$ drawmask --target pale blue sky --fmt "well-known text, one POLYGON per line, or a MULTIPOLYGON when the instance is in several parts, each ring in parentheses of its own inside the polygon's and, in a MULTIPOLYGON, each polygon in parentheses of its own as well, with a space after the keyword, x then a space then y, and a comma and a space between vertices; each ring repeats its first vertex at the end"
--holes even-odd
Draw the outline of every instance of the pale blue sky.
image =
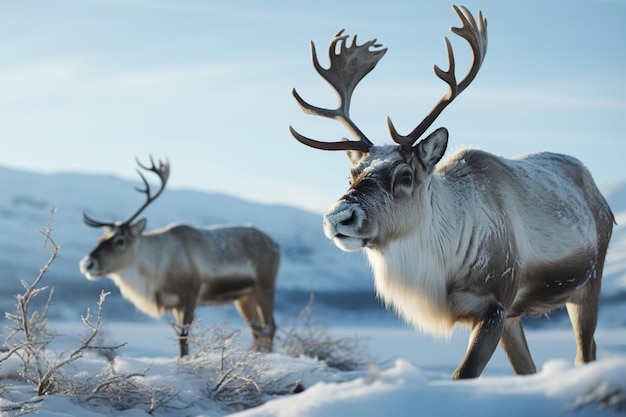
MULTIPOLYGON (((466 71, 468 46, 447 29, 460 23, 448 3, 431 1, 373 2, 216 1, 146 0, 0 0, 0 165, 49 172, 65 171, 112 174, 135 179, 134 157, 168 157, 172 165, 171 187, 224 192, 256 201, 293 204, 320 213, 345 191, 350 163, 344 154, 318 151, 299 144, 288 133, 290 123, 304 135, 331 141, 348 134, 339 123, 303 114, 290 94, 293 86, 311 103, 334 108, 337 101, 330 87, 312 69, 308 40, 315 41, 325 66, 328 41, 342 27, 362 41, 375 37, 390 49, 374 71, 359 85, 353 98, 351 117, 376 144, 391 143, 384 119, 390 115, 401 134, 412 130, 447 88, 432 72, 432 64, 447 65, 442 37, 447 34, 454 44, 460 78, 466 71)), ((506 156, 545 150, 571 154, 581 159, 590 169, 601 187, 626 181, 626 0, 535 0, 514 2, 473 0, 463 3, 473 12, 481 9, 489 21, 489 46, 485 63, 474 83, 442 114, 432 127, 446 126, 450 132, 449 151, 469 145, 506 156)))

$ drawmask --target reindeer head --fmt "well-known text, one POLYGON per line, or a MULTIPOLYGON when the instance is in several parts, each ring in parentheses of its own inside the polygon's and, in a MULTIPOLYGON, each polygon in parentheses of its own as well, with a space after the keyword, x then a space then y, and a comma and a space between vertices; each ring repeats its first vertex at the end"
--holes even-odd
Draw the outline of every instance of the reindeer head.
POLYGON ((163 192, 169 176, 169 163, 159 161, 158 168, 151 158, 151 166, 147 167, 137 161, 140 168, 157 174, 161 182, 159 189, 152 195, 147 181, 143 174, 138 170, 145 187, 136 191, 146 194, 146 200, 136 212, 123 222, 100 222, 92 219, 83 212, 83 220, 88 226, 105 228, 104 235, 100 238, 97 247, 80 261, 80 271, 89 279, 94 279, 121 270, 135 261, 135 249, 136 243, 146 226, 147 220, 143 218, 133 222, 145 208, 163 192))
POLYGON ((324 150, 346 150, 353 164, 350 174, 350 188, 324 216, 324 231, 340 248, 350 252, 365 247, 382 247, 395 238, 399 238, 428 221, 428 212, 420 209, 425 198, 427 188, 436 164, 440 161, 447 147, 448 131, 444 128, 439 128, 422 140, 417 142, 447 105, 457 97, 474 79, 483 61, 487 47, 487 22, 479 11, 477 23, 467 8, 452 6, 463 25, 459 28, 452 27, 451 31, 467 41, 471 47, 473 60, 470 70, 460 82, 456 80, 454 55, 448 38, 444 37, 449 63, 447 72, 434 66, 434 73, 449 86, 449 90, 415 129, 406 136, 399 135, 391 121, 387 119, 389 130, 395 145, 375 146, 361 131, 349 117, 350 98, 358 82, 372 70, 385 53, 387 49, 370 49, 382 47, 374 39, 357 46, 356 35, 348 47, 347 42, 349 37, 341 31, 332 39, 328 50, 330 65, 327 70, 319 64, 315 47, 312 42, 312 56, 315 69, 335 90, 339 98, 338 109, 325 109, 314 106, 304 101, 294 89, 293 94, 304 112, 337 120, 346 126, 356 140, 343 139, 335 142, 323 142, 308 138, 298 133, 290 126, 291 134, 300 142, 311 147, 324 150))

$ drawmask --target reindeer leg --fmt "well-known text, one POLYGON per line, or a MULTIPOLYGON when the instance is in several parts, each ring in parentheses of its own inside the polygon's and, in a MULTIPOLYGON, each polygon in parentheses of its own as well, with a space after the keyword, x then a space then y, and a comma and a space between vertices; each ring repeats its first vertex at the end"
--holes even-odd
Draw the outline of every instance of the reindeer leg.
POLYGON ((500 341, 500 344, 516 374, 522 375, 525 374, 531 374, 536 372, 536 368, 531 356, 524 333, 520 319, 513 319, 506 322, 500 341))
POLYGON ((470 337, 468 349, 464 359, 456 370, 453 375, 453 379, 470 378, 478 377, 481 373, 495 350, 501 337, 505 323, 505 312, 503 306, 499 303, 489 307, 481 320, 474 325, 470 337))
POLYGON ((259 344, 259 350, 263 352, 272 352, 273 348, 273 340, 276 328, 274 318, 271 311, 269 313, 265 311, 264 306, 258 303, 257 308, 257 315, 260 319, 262 327, 261 336, 261 340, 259 344))
POLYGON ((257 314, 261 321, 263 327, 262 330, 262 339, 260 345, 260 350, 264 352, 271 352, 273 349, 273 341, 276 328, 275 322, 273 314, 274 308, 274 294, 275 296, 274 288, 269 288, 259 289, 257 292, 257 314))
POLYGON ((594 339, 594 335, 597 323, 597 318, 599 305, 600 287, 600 278, 594 278, 589 281, 586 287, 579 290, 566 304, 567 311, 575 334, 577 346, 577 353, 575 362, 578 364, 590 362, 596 360, 596 344, 594 339))
POLYGON ((253 340, 253 349, 258 351, 260 348, 260 343, 262 335, 262 325, 257 314, 257 305, 256 296, 249 294, 235 300, 234 302, 235 306, 250 328, 252 332, 253 340))
POLYGON ((180 356, 181 358, 188 355, 189 351, 188 347, 189 341, 189 334, 190 328, 194 318, 195 312, 195 306, 192 302, 187 302, 182 306, 182 310, 180 309, 175 310, 174 312, 179 328, 179 340, 180 356))

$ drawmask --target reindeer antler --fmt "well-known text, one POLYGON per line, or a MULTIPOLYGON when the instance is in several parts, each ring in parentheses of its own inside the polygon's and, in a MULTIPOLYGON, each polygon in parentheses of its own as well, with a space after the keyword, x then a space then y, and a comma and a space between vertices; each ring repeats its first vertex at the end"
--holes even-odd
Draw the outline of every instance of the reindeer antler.
MULTIPOLYGON (((370 47, 382 47, 373 39, 362 45, 356 45, 356 34, 350 46, 346 46, 346 42, 349 37, 341 30, 331 41, 329 48, 330 65, 328 69, 322 68, 318 61, 315 46, 311 42, 312 48, 313 63, 316 70, 335 90, 339 97, 339 107, 335 109, 324 109, 311 105, 302 99, 294 88, 292 92, 304 112, 334 119, 343 123, 357 139, 356 141, 346 139, 336 142, 324 142, 311 139, 303 136, 290 127, 291 134, 303 144, 323 150, 353 150, 367 152, 373 145, 349 117, 349 107, 352 93, 360 80, 371 71, 386 52, 386 48, 373 51, 370 47), (339 44, 339 52, 335 51, 339 44)), ((432 124, 445 108, 449 104, 475 79, 487 52, 487 21, 479 10, 477 22, 467 8, 452 5, 462 24, 461 28, 451 27, 450 30, 467 41, 471 49, 473 58, 472 64, 468 72, 460 82, 456 80, 454 55, 449 39, 444 37, 448 58, 448 70, 444 71, 435 64, 434 73, 449 86, 448 92, 444 95, 423 120, 411 133, 405 136, 399 134, 388 117, 387 122, 392 139, 404 149, 408 151, 432 124)))
POLYGON ((345 125, 355 137, 356 141, 344 138, 340 141, 334 142, 324 142, 311 139, 301 135, 290 126, 290 131, 297 140, 306 145, 323 150, 356 150, 366 153, 373 144, 354 123, 349 116, 349 109, 352 94, 357 85, 376 65, 388 49, 369 50, 372 48, 378 48, 382 46, 375 39, 368 41, 361 45, 356 44, 357 39, 356 34, 348 47, 347 42, 349 35, 344 35, 342 28, 331 41, 328 50, 330 64, 328 69, 323 68, 319 62, 314 43, 311 42, 313 64, 317 72, 333 87, 339 98, 339 105, 337 109, 326 109, 314 106, 308 103, 293 88, 292 93, 302 109, 306 113, 334 119, 345 125), (337 53, 337 45, 339 45, 339 50, 337 53))
POLYGON ((410 149, 413 145, 424 133, 445 108, 449 104, 471 83, 478 73, 486 54, 488 41, 487 36, 487 21, 479 10, 477 22, 468 10, 464 6, 459 7, 452 5, 463 26, 461 28, 451 27, 450 31, 468 41, 472 51, 473 59, 471 67, 465 77, 458 84, 456 80, 454 54, 449 39, 444 36, 444 41, 446 46, 449 66, 446 72, 436 65, 434 67, 435 74, 449 86, 448 92, 444 95, 423 120, 412 132, 405 136, 398 134, 390 118, 387 118, 389 130, 393 140, 405 149, 410 149))
POLYGON ((135 187, 136 190, 146 195, 146 200, 132 216, 123 222, 100 222, 93 219, 88 216, 83 212, 83 219, 86 224, 92 227, 110 227, 126 225, 133 221, 142 211, 164 191, 170 172, 169 161, 159 161, 158 167, 155 163, 152 157, 150 157, 151 167, 144 166, 137 158, 136 161, 140 168, 154 173, 159 177, 161 184, 158 190, 153 195, 151 192, 150 187, 144 175, 138 169, 137 171, 144 184, 144 188, 135 187))
POLYGON ((159 177, 161 184, 159 188, 154 195, 151 195, 150 187, 144 175, 138 170, 137 171, 141 178, 144 184, 144 188, 143 189, 135 187, 136 190, 142 193, 146 194, 146 200, 143 204, 129 219, 124 222, 124 224, 128 224, 133 220, 164 191, 169 175, 169 161, 159 161, 159 166, 155 166, 154 160, 150 157, 151 166, 149 167, 144 166, 137 158, 136 161, 140 168, 154 173, 159 177))

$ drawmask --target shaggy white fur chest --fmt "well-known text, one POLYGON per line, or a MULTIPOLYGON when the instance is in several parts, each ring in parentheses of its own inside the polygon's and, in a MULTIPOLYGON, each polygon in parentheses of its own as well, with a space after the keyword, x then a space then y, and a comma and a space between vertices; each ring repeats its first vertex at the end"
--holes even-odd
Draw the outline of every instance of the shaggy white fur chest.
POLYGON ((446 273, 439 256, 432 248, 423 248, 418 241, 405 241, 392 242, 384 252, 374 249, 367 249, 368 258, 374 273, 376 291, 378 295, 387 306, 392 308, 406 321, 421 330, 439 336, 448 336, 455 324, 447 308, 446 273))

